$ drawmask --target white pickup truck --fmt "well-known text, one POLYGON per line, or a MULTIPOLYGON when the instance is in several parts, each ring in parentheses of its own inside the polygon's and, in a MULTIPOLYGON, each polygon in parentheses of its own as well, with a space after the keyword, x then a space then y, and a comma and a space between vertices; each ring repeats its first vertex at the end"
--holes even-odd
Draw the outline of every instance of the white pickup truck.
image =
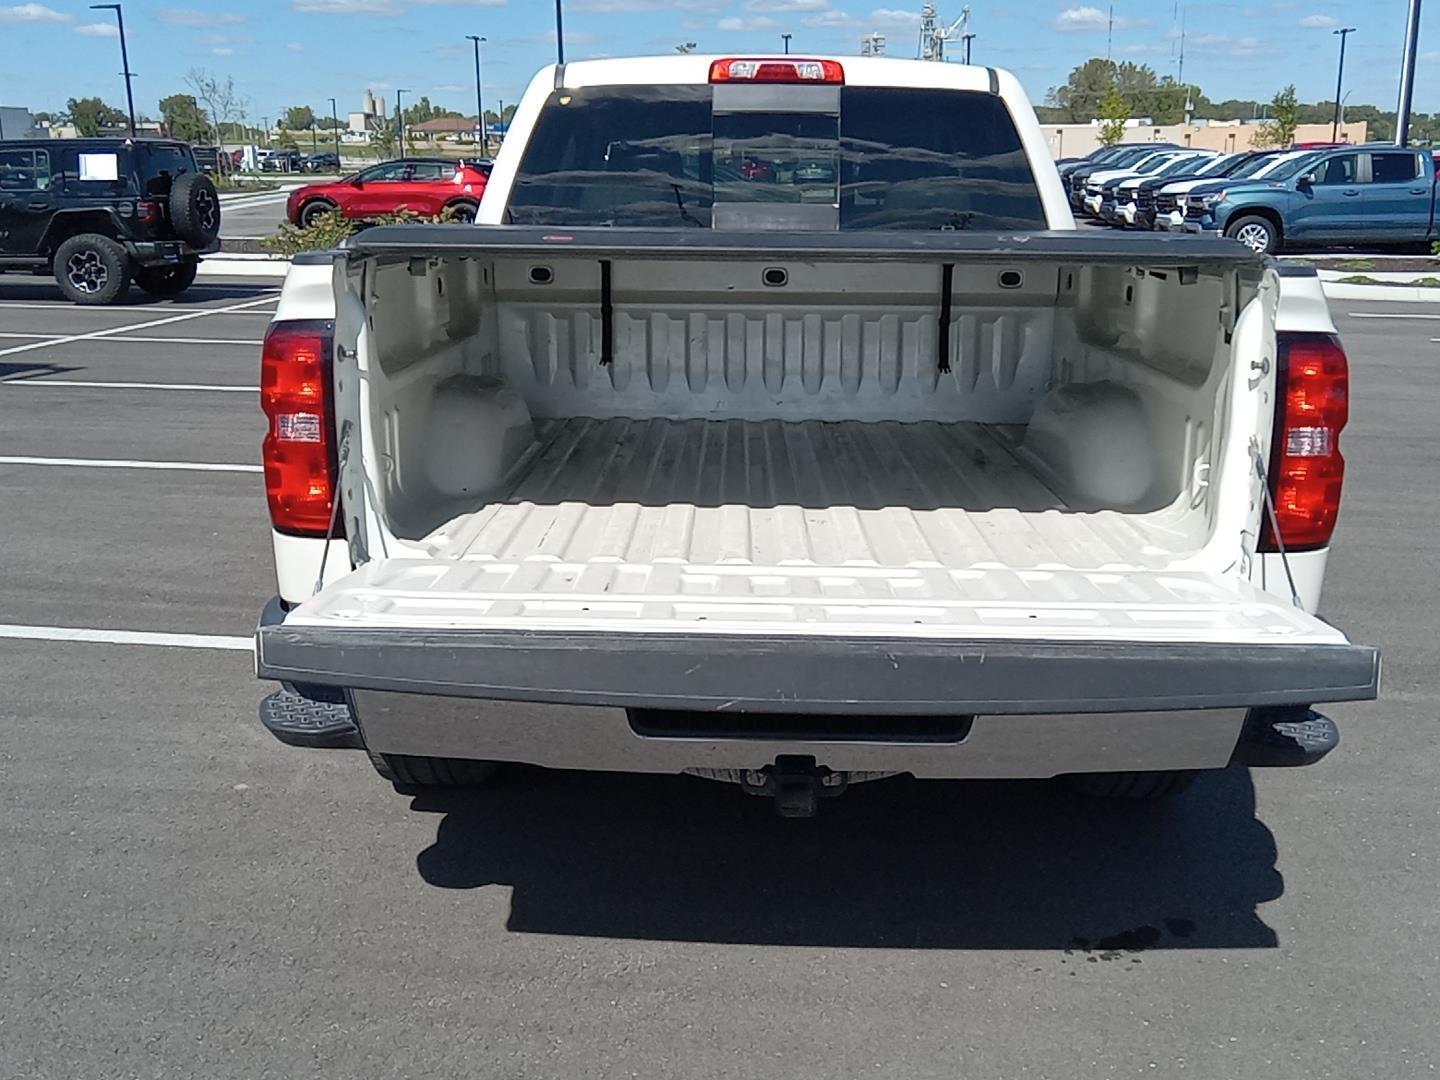
POLYGON ((501 763, 701 776, 734 782, 798 817, 853 782, 881 777, 1066 777, 1089 794, 1145 798, 1174 794, 1204 768, 1310 764, 1336 744, 1336 729, 1313 705, 1375 697, 1379 657, 1315 616, 1342 484, 1347 365, 1313 272, 1279 267, 1229 240, 1079 232, 1020 84, 996 69, 880 59, 674 57, 577 63, 541 71, 524 95, 474 225, 402 225, 368 229, 338 251, 296 259, 263 350, 264 461, 279 587, 257 630, 257 674, 284 684, 260 709, 264 724, 287 744, 362 748, 398 788, 480 782, 501 763))

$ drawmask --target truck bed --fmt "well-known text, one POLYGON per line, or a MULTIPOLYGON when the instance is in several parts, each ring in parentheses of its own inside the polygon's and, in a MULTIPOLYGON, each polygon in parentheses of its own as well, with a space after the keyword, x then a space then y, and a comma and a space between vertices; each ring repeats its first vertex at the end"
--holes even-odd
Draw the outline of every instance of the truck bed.
MULTIPOLYGON (((781 589, 774 575, 785 567, 909 566, 1108 569, 1160 569, 1188 544, 1182 531, 1167 528, 1167 513, 1073 512, 1025 460, 1000 428, 979 424, 585 419, 538 421, 538 448, 519 471, 504 497, 435 531, 426 541, 434 553, 472 560, 584 563, 675 564, 688 567, 744 564, 769 568, 754 590, 781 589)), ((745 588, 737 576, 728 588, 745 588)))

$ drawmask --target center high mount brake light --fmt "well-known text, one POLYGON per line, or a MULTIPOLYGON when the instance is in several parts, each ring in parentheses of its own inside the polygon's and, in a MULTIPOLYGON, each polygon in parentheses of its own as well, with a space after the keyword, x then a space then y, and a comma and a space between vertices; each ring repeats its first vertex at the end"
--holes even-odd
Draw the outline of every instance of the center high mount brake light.
POLYGON ((843 68, 839 61, 789 58, 747 59, 730 58, 717 60, 710 65, 710 83, 755 84, 790 84, 841 85, 845 82, 843 68))

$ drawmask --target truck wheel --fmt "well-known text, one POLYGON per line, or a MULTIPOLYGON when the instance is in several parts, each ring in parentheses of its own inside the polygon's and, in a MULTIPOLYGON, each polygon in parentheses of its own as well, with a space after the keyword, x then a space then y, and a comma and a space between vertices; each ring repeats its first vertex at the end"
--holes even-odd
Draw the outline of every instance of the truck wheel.
POLYGON ((1260 254, 1272 254, 1278 251, 1281 245, 1281 240, 1278 229, 1269 219, 1258 215, 1245 215, 1229 222, 1225 230, 1225 236, 1238 241, 1260 254))
POLYGON ((1194 782, 1198 775, 1197 770, 1171 770, 1173 771, 1073 774, 1063 777, 1068 785, 1079 794, 1094 798, 1140 801, 1156 801, 1166 799, 1186 791, 1194 782))
POLYGON ((113 239, 99 234, 79 234, 64 241, 57 250, 52 263, 54 276, 64 296, 75 303, 90 305, 106 305, 120 302, 128 291, 132 275, 131 262, 123 247, 113 239))
POLYGON ((163 299, 169 299, 179 296, 194 282, 198 271, 198 260, 192 260, 173 266, 140 267, 136 269, 134 277, 137 285, 149 295, 163 299))
POLYGON ((304 205, 299 213, 299 225, 303 228, 309 228, 315 226, 323 216, 335 211, 337 207, 326 200, 316 199, 304 205))
POLYGON ((177 235, 197 248, 206 248, 218 237, 221 223, 221 208, 218 193, 212 181, 203 173, 185 173, 176 178, 172 185, 169 198, 170 216, 177 235))
POLYGON ((444 220, 457 223, 470 224, 475 221, 478 208, 474 202, 466 200, 461 200, 452 203, 445 207, 442 216, 444 220))
POLYGON ((498 763, 486 761, 385 754, 367 750, 367 754, 379 775, 399 788, 458 787, 478 786, 491 778, 498 769, 498 763))

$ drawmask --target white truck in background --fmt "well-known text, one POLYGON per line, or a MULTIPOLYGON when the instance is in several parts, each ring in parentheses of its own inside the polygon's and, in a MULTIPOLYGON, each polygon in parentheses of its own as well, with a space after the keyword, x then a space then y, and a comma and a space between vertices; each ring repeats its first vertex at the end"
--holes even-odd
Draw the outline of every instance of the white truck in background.
POLYGON ((1336 745, 1336 727, 1313 706, 1376 696, 1379 656, 1315 616, 1344 473, 1338 438, 1347 418, 1347 366, 1313 271, 1282 268, 1227 240, 1078 231, 1025 93, 1005 71, 874 58, 676 57, 581 62, 542 70, 521 102, 474 225, 383 226, 293 265, 264 348, 265 469, 279 588, 257 631, 257 674, 283 684, 260 708, 263 723, 287 744, 361 748, 399 788, 480 782, 501 763, 702 776, 735 782, 797 817, 855 781, 905 772, 921 777, 1064 777, 1089 794, 1142 798, 1174 794, 1205 768, 1310 764, 1336 745))

